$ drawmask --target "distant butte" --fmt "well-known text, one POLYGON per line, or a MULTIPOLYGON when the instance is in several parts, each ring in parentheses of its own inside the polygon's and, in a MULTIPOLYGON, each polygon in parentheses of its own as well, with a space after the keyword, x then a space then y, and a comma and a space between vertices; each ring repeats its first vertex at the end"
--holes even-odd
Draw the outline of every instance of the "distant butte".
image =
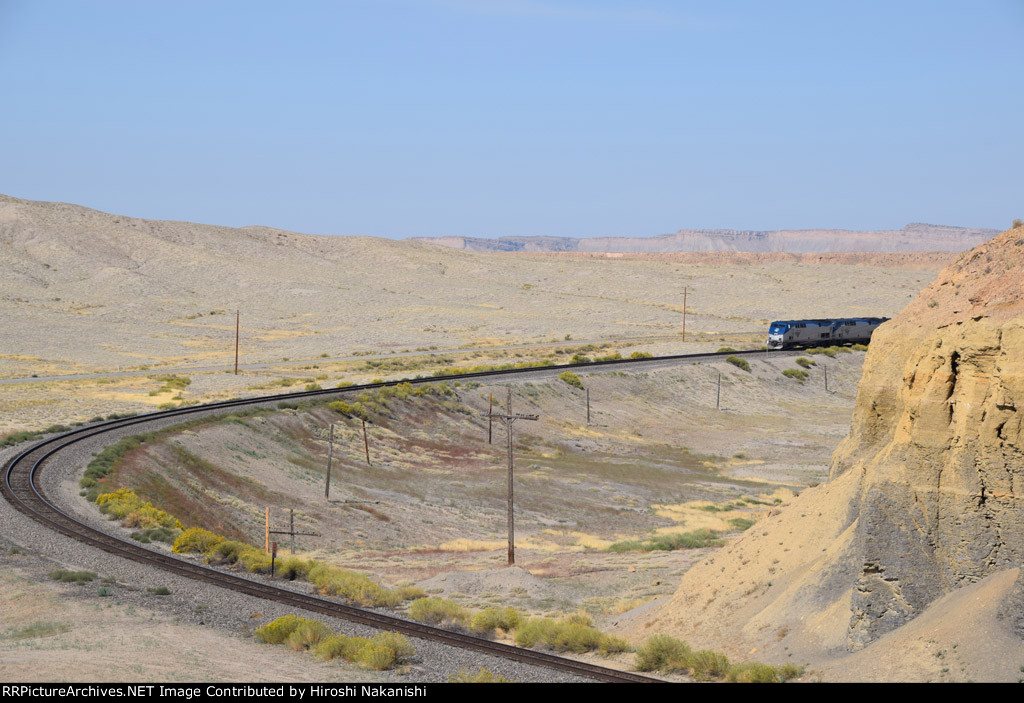
POLYGON ((993 238, 999 231, 990 229, 911 223, 898 230, 862 231, 827 229, 787 230, 770 231, 711 229, 680 229, 676 233, 644 237, 604 237, 582 238, 540 236, 518 236, 491 238, 452 236, 413 239, 443 246, 470 251, 646 253, 699 252, 741 252, 805 254, 847 252, 959 252, 971 249, 993 238))

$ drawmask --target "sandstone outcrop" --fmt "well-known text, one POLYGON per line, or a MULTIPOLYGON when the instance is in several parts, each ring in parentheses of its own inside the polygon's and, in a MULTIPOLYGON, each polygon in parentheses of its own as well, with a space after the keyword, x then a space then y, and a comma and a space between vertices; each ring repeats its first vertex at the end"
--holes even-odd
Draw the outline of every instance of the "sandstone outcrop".
MULTIPOLYGON (((648 620, 625 628, 638 638, 649 632, 669 632, 745 655, 751 648, 792 652, 855 651, 909 622, 939 597, 998 572, 1019 568, 1024 558, 1024 230, 1017 227, 960 256, 898 316, 878 329, 866 357, 850 433, 835 451, 828 483, 807 490, 779 514, 758 524, 742 538, 687 573, 673 599, 648 620)), ((1024 637, 1024 582, 1018 581, 999 608, 1006 626, 1024 637)))

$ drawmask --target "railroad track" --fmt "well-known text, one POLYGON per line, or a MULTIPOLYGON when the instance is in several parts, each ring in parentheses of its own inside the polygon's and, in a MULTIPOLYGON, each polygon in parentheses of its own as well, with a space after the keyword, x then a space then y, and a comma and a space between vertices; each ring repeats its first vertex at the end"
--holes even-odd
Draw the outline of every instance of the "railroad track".
MULTIPOLYGON (((165 422, 170 419, 311 397, 340 395, 394 385, 406 380, 394 380, 347 387, 232 400, 101 422, 39 442, 11 458, 4 467, 0 491, 11 504, 31 518, 60 533, 110 553, 176 574, 263 599, 381 629, 385 629, 495 656, 608 682, 651 682, 657 679, 505 644, 418 623, 252 580, 149 549, 98 530, 72 517, 49 500, 38 485, 37 478, 55 455, 84 440, 129 427, 165 422)), ((413 384, 551 373, 577 368, 587 369, 623 365, 642 367, 676 361, 692 361, 702 358, 712 359, 730 354, 742 356, 781 352, 754 351, 694 354, 467 373, 419 379, 405 379, 413 384)))

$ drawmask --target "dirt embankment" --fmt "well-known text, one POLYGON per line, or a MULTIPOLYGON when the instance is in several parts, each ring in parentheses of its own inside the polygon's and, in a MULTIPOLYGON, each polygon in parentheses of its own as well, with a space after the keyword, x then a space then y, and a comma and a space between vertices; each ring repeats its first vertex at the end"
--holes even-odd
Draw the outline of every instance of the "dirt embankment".
MULTIPOLYGON (((906 653, 906 672, 919 664, 907 639, 924 636, 911 625, 925 611, 936 625, 955 617, 963 632, 989 628, 988 639, 1007 637, 1024 653, 1024 584, 1006 576, 1024 560, 1024 317, 1024 230, 1018 227, 959 257, 895 319, 877 331, 866 359, 850 433, 835 452, 828 483, 805 492, 790 506, 685 575, 672 601, 652 616, 627 627, 637 638, 648 632, 669 632, 745 654, 753 648, 820 661, 858 651, 860 666, 868 667, 897 651, 906 653), (965 614, 947 595, 1004 573, 965 614)), ((976 661, 973 678, 1017 678, 1020 660, 993 662, 971 652, 962 653, 964 660, 976 661)), ((842 676, 857 678, 857 672, 846 667, 842 676)))

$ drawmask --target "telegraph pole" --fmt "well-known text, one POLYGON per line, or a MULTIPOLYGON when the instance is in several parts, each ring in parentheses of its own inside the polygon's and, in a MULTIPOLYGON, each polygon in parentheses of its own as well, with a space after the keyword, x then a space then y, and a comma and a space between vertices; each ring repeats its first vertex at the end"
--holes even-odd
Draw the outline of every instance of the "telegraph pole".
POLYGON ((716 409, 720 409, 721 382, 721 372, 719 371, 718 373, 717 388, 716 409))
POLYGON ((367 466, 371 466, 368 448, 368 441, 366 425, 365 419, 365 415, 361 418, 362 422, 362 426, 364 441, 364 446, 367 466))
POLYGON ((269 553, 269 535, 274 534, 285 534, 290 535, 291 553, 295 554, 295 536, 320 536, 319 533, 311 532, 300 532, 295 530, 294 521, 294 508, 289 509, 289 530, 278 530, 270 528, 269 519, 269 506, 266 510, 267 512, 266 533, 268 546, 267 550, 269 553))
POLYGON ((535 414, 513 414, 511 403, 511 385, 507 389, 506 410, 505 414, 490 412, 487 417, 500 420, 505 424, 507 436, 507 448, 508 464, 507 485, 508 489, 507 508, 508 552, 508 565, 512 566, 515 562, 514 541, 513 477, 513 435, 512 428, 515 420, 538 420, 539 416, 535 414))
POLYGON ((234 375, 238 375, 238 366, 239 344, 239 321, 240 311, 236 309, 236 335, 235 354, 235 358, 234 375))
POLYGON ((682 337, 681 341, 685 343, 685 334, 686 312, 686 307, 687 289, 688 288, 684 287, 684 303, 683 308, 682 331, 682 337))
POLYGON ((493 419, 492 415, 493 411, 493 393, 491 393, 490 396, 488 416, 488 444, 492 444, 492 435, 493 419))
POLYGON ((586 389, 586 395, 587 417, 587 425, 589 425, 591 421, 590 400, 589 386, 586 389))
POLYGON ((334 423, 330 424, 329 437, 329 448, 327 466, 327 470, 325 492, 325 499, 329 500, 329 496, 331 476, 334 432, 334 423))

